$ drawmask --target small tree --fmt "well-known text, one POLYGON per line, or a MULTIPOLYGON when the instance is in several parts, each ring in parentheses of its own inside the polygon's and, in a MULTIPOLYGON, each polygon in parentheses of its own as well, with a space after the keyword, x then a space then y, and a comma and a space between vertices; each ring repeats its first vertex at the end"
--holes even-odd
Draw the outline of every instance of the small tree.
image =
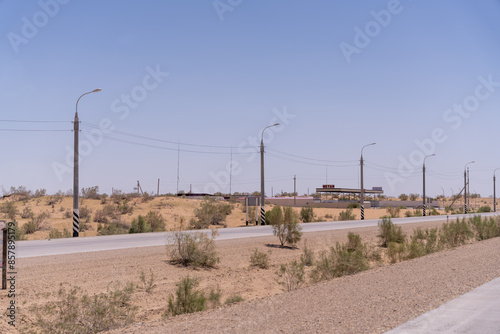
POLYGON ((381 242, 381 247, 387 247, 390 242, 403 243, 405 242, 406 236, 403 232, 401 226, 397 226, 393 224, 390 218, 385 217, 380 221, 378 223, 380 233, 378 236, 381 242))
POLYGON ((99 192, 99 187, 97 186, 93 186, 95 187, 82 188, 82 197, 88 199, 100 199, 99 192))
POLYGON ((305 223, 314 221, 314 215, 313 208, 311 207, 303 207, 300 212, 300 219, 305 223))
POLYGON ((407 201, 408 199, 408 195, 407 195, 403 193, 404 194, 400 194, 398 198, 402 201, 407 201))
POLYGON ((193 279, 189 277, 185 277, 177 284, 176 297, 170 295, 168 303, 168 314, 174 316, 187 313, 192 313, 205 310, 206 306, 206 297, 203 291, 196 290, 199 284, 199 279, 193 279))
POLYGON ((296 214, 291 207, 284 207, 283 210, 280 206, 276 206, 269 212, 269 221, 273 228, 273 234, 277 236, 280 242, 280 246, 282 247, 286 244, 293 246, 298 242, 299 242, 302 236, 301 227, 300 227, 298 218, 296 214))

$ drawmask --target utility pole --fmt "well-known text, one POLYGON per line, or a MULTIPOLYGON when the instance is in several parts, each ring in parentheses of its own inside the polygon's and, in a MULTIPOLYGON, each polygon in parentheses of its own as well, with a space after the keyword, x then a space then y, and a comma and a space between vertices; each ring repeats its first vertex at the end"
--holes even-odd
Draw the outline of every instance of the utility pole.
POLYGON ((178 145, 178 156, 177 173, 177 195, 179 192, 179 184, 180 176, 179 178, 180 162, 180 142, 178 145))
POLYGON ((500 169, 500 168, 498 168, 494 170, 493 181, 493 207, 494 205, 493 211, 496 212, 496 178, 495 174, 496 170, 500 169))
POLYGON ((425 171, 426 169, 425 164, 425 160, 426 158, 431 156, 435 156, 435 154, 430 154, 432 155, 426 155, 428 156, 424 157, 423 164, 423 216, 426 216, 426 199, 425 182, 425 171))
POLYGON ((467 184, 468 184, 467 179, 467 165, 470 164, 475 163, 475 161, 468 162, 470 163, 465 164, 464 169, 464 213, 467 214, 467 193, 468 189, 467 184))
POLYGON ((157 194, 157 198, 159 195, 160 181, 159 177, 158 179, 157 194))
POLYGON ((79 125, 78 108, 78 104, 81 98, 86 95, 92 93, 101 91, 101 89, 99 88, 92 91, 82 94, 78 99, 76 103, 76 108, 74 122, 74 165, 73 200, 73 237, 79 237, 79 180, 79 125))
POLYGON ((296 175, 294 175, 294 207, 296 204, 296 175))
POLYGON ((229 194, 231 197, 232 191, 232 171, 233 155, 233 151, 231 146, 230 164, 230 169, 229 174, 230 172, 229 179, 230 182, 229 187, 229 194))
POLYGON ((363 181, 364 183, 363 176, 363 167, 364 163, 363 156, 363 149, 368 146, 374 145, 377 143, 370 143, 372 144, 368 144, 362 147, 361 151, 360 166, 360 200, 361 216, 361 220, 364 220, 364 186, 363 181))
POLYGON ((281 123, 276 123, 274 124, 266 127, 262 130, 261 139, 260 151, 261 155, 261 225, 265 225, 266 224, 265 213, 265 195, 264 174, 264 144, 263 139, 264 131, 268 128, 275 126, 277 126, 281 123))

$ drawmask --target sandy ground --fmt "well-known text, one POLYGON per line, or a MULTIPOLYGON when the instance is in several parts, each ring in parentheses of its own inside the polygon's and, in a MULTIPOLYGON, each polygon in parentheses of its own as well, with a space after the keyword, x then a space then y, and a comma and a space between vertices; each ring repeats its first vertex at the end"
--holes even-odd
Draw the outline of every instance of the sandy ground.
MULTIPOLYGON (((152 294, 139 289, 133 298, 133 304, 140 307, 136 321, 142 323, 129 328, 127 332, 177 333, 182 331, 188 333, 200 332, 200 322, 203 321, 203 332, 211 333, 228 332, 327 332, 370 332, 377 333, 396 326, 500 275, 499 238, 428 256, 396 265, 380 264, 368 271, 360 274, 306 287, 293 293, 283 293, 281 286, 277 283, 277 271, 280 264, 299 259, 303 249, 304 241, 295 249, 282 249, 274 247, 278 241, 275 237, 217 241, 217 248, 221 261, 216 269, 195 269, 176 266, 168 262, 169 257, 165 247, 150 247, 113 251, 74 254, 59 256, 18 259, 17 303, 19 307, 18 322, 26 324, 33 319, 29 311, 30 306, 44 303, 55 298, 60 287, 77 286, 90 294, 105 292, 110 283, 117 282, 123 285, 128 282, 138 283, 141 272, 154 274, 156 287, 152 294), (162 314, 167 306, 169 295, 175 291, 175 283, 187 275, 201 279, 200 288, 206 291, 219 286, 222 292, 222 301, 232 294, 240 295, 246 300, 241 304, 191 315, 162 320, 162 314), (269 254, 271 266, 268 270, 250 268, 249 258, 255 248, 269 254)), ((308 247, 316 252, 327 249, 338 241, 344 242, 348 231, 330 231, 303 235, 308 247)), ((354 230, 361 235, 364 241, 376 244, 378 228, 363 228, 354 230)), ((409 234, 418 226, 433 227, 441 224, 438 222, 402 225, 403 229, 409 234)), ((0 294, 0 305, 4 310, 9 300, 3 290, 0 294)))

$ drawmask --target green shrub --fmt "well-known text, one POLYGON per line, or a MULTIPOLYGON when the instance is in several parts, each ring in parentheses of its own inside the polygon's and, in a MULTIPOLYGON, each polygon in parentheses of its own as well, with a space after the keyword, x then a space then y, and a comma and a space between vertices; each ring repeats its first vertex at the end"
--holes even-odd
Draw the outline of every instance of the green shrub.
POLYGON ((300 212, 300 218, 302 221, 302 222, 306 223, 314 221, 314 215, 313 208, 311 207, 303 207, 300 212))
POLYGON ((140 278, 141 287, 145 292, 150 293, 156 288, 156 284, 154 282, 154 275, 152 271, 150 269, 150 276, 148 280, 143 270, 141 273, 140 278))
POLYGON ((78 333, 94 333, 101 332, 123 327, 130 324, 134 321, 137 309, 130 304, 131 298, 134 291, 134 284, 129 284, 123 288, 117 287, 113 289, 108 288, 107 292, 90 296, 85 293, 82 294, 79 288, 74 288, 68 291, 60 289, 58 295, 58 300, 52 301, 42 306, 37 305, 31 308, 31 312, 36 317, 35 326, 45 333, 65 333, 69 334, 78 333))
POLYGON ((0 213, 3 213, 5 217, 7 217, 9 220, 14 221, 18 212, 17 213, 17 208, 14 202, 10 201, 12 202, 6 202, 0 205, 0 213))
POLYGON ((120 213, 120 214, 125 215, 125 214, 129 214, 133 213, 133 207, 129 205, 128 204, 128 200, 123 200, 123 202, 122 203, 117 205, 117 208, 120 213))
POLYGON ((185 232, 177 231, 168 236, 169 243, 167 246, 170 252, 170 261, 175 264, 180 264, 185 266, 192 265, 196 267, 214 267, 220 260, 217 253, 214 240, 218 233, 215 229, 213 229, 210 238, 206 233, 196 232, 185 232))
POLYGON ((351 203, 346 207, 349 209, 355 209, 360 208, 360 205, 357 203, 351 203))
POLYGON ((354 215, 353 210, 352 208, 349 208, 345 210, 347 211, 341 211, 339 214, 339 221, 343 221, 354 220, 356 219, 355 213, 354 215))
POLYGON ((269 258, 267 254, 263 252, 261 252, 256 248, 250 257, 250 264, 251 266, 258 267, 262 269, 268 269, 269 267, 269 258))
POLYGON ((112 205, 105 205, 102 210, 97 210, 94 215, 94 221, 100 223, 108 223, 115 219, 117 219, 117 209, 112 205))
POLYGON ((63 236, 63 235, 58 229, 52 228, 51 229, 49 233, 49 239, 55 239, 62 238, 63 236))
POLYGON ((211 307, 211 308, 215 308, 221 305, 221 297, 222 293, 220 288, 218 285, 215 289, 213 288, 210 289, 210 292, 208 297, 208 301, 211 307))
POLYGON ((474 232, 477 241, 479 241, 500 236, 500 229, 498 224, 493 217, 486 217, 483 219, 478 215, 468 219, 468 223, 472 228, 474 232))
POLYGON ((364 250, 364 246, 361 239, 360 235, 352 232, 348 232, 348 238, 347 247, 348 251, 352 252, 355 251, 362 251, 364 250))
POLYGON ((468 225, 464 219, 461 220, 457 218, 456 222, 444 223, 441 228, 439 239, 440 243, 444 246, 451 247, 456 247, 465 244, 469 239, 473 237, 473 233, 468 225))
POLYGON ((200 208, 195 209, 194 212, 197 220, 192 223, 193 226, 197 228, 207 228, 211 225, 225 225, 222 223, 226 220, 226 216, 232 212, 232 208, 229 203, 221 202, 217 203, 215 199, 207 199, 202 202, 200 208))
POLYGON ((304 282, 305 274, 304 269, 304 265, 295 261, 290 262, 292 263, 286 264, 282 264, 279 271, 277 273, 279 278, 277 283, 281 285, 285 291, 292 291, 298 289, 304 282))
POLYGON ((362 250, 349 250, 347 244, 340 244, 338 241, 334 247, 330 247, 330 252, 323 252, 320 254, 320 258, 317 263, 311 274, 312 281, 328 280, 332 278, 353 274, 361 271, 369 269, 368 261, 362 250))
POLYGON ((168 305, 168 309, 167 314, 174 316, 187 313, 192 313, 201 311, 205 310, 206 306, 206 299, 205 294, 201 291, 196 289, 199 284, 199 279, 193 279, 189 277, 184 277, 180 282, 176 284, 177 288, 175 293, 175 297, 172 295, 169 296, 168 305))
POLYGON ((482 206, 478 209, 478 213, 482 213, 491 212, 491 207, 489 206, 482 206))
POLYGON ((238 303, 243 301, 244 300, 242 296, 235 294, 230 296, 226 299, 225 304, 228 305, 238 303))
POLYGON ((314 252, 308 248, 306 243, 304 243, 303 255, 302 253, 300 258, 301 262, 304 266, 312 266, 314 263, 314 252))
POLYGON ((147 223, 145 218, 143 216, 139 215, 139 217, 132 220, 131 226, 129 230, 129 233, 143 233, 150 232, 151 230, 151 226, 147 223))
POLYGON ((388 243, 387 250, 387 254, 392 264, 393 263, 399 262, 401 261, 405 258, 406 248, 406 244, 405 242, 401 243, 391 241, 391 242, 388 243))
POLYGON ((269 213, 269 221, 273 228, 273 234, 278 237, 281 247, 283 247, 286 243, 293 247, 298 242, 299 242, 302 236, 301 228, 298 218, 296 214, 291 207, 284 207, 282 210, 280 206, 275 206, 269 213))
POLYGON ((29 219, 28 218, 32 219, 34 215, 33 211, 29 207, 25 207, 22 212, 21 214, 21 218, 25 219, 29 219))
POLYGON ((31 221, 26 223, 22 226, 24 234, 31 234, 37 231, 38 230, 36 225, 34 221, 31 221))
POLYGON ((390 206, 386 208, 387 214, 388 214, 390 218, 397 218, 399 217, 401 208, 399 207, 394 207, 390 206))
POLYGON ((406 237, 402 230, 400 226, 397 226, 393 224, 390 218, 385 217, 380 221, 378 223, 380 233, 378 236, 380 240, 382 247, 387 247, 390 242, 402 243, 405 241, 406 237))
POLYGON ((405 217, 409 218, 407 217, 413 217, 413 215, 412 211, 408 210, 406 211, 405 212, 405 217))
POLYGON ((117 222, 114 222, 106 224, 101 224, 99 223, 97 230, 99 235, 112 235, 125 234, 129 232, 129 228, 124 224, 117 222))
POLYGON ((161 232, 166 230, 166 226, 165 219, 161 214, 160 212, 154 211, 149 211, 145 218, 145 219, 148 225, 149 224, 151 232, 161 232))

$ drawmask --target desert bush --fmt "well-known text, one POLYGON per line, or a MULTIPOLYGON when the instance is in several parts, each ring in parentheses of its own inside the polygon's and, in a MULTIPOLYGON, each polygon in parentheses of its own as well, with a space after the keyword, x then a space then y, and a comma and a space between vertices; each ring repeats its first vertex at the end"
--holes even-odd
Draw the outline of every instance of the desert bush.
POLYGON ((489 206, 482 206, 478 209, 478 213, 482 213, 491 212, 491 207, 489 206))
POLYGON ((415 201, 419 198, 419 194, 411 193, 409 194, 409 198, 411 201, 415 201))
POLYGON ((397 197, 402 201, 407 201, 408 199, 408 195, 407 195, 403 193, 404 194, 401 194, 397 197))
POLYGON ((21 218, 26 219, 30 218, 32 219, 34 215, 33 211, 29 207, 25 207, 21 213, 21 218))
POLYGON ((94 215, 94 221, 100 223, 108 223, 113 220, 117 218, 117 209, 112 205, 105 205, 101 210, 97 210, 94 215))
MULTIPOLYGON (((422 228, 417 228, 411 237, 411 243, 417 243, 421 245, 425 252, 426 253, 422 255, 433 253, 440 250, 441 246, 439 243, 438 232, 438 228, 427 229, 423 230, 422 228)), ((413 250, 417 250, 415 245, 413 250)), ((413 253, 416 254, 418 253, 413 253)))
POLYGON ((147 223, 148 223, 151 228, 151 232, 159 232, 164 231, 166 230, 166 226, 165 219, 161 214, 160 212, 154 211, 149 211, 146 216, 145 218, 147 223))
POLYGON ((278 283, 282 286, 285 291, 292 291, 298 289, 304 282, 305 278, 304 265, 295 261, 289 262, 291 263, 281 265, 279 270, 277 273, 278 277, 278 283))
POLYGON ((94 187, 82 188, 81 194, 82 192, 82 197, 88 199, 100 199, 99 192, 99 187, 97 186, 92 186, 94 187))
POLYGON ((409 210, 408 210, 406 211, 405 212, 405 217, 409 218, 407 217, 413 217, 413 212, 409 210))
POLYGON ((419 217, 423 215, 423 214, 422 210, 418 209, 415 209, 413 212, 413 216, 415 217, 419 217))
POLYGON ((38 230, 36 225, 34 221, 30 221, 26 223, 22 226, 22 227, 24 234, 30 234, 34 233, 38 230))
POLYGON ((79 208, 79 211, 80 219, 84 219, 88 218, 90 221, 91 217, 92 210, 86 206, 83 206, 79 208))
POLYGON ((122 201, 124 202, 118 204, 117 207, 118 210, 120 214, 124 215, 133 213, 133 206, 129 205, 127 199, 126 199, 122 201))
POLYGON ((62 231, 61 233, 58 229, 52 228, 51 229, 49 233, 49 239, 55 239, 62 238, 63 236, 62 231))
POLYGON ((351 203, 346 207, 349 209, 355 209, 360 208, 360 205, 357 203, 351 203))
POLYGON ((3 213, 5 217, 6 217, 10 220, 14 221, 18 212, 17 213, 17 208, 14 202, 10 201, 12 202, 6 202, 0 205, 0 213, 3 213))
POLYGON ((152 271, 150 269, 150 274, 149 278, 146 278, 144 271, 142 271, 139 278, 140 280, 140 288, 144 290, 147 293, 151 293, 157 286, 154 282, 154 275, 152 271))
POLYGON ((123 327, 133 322, 136 314, 137 308, 132 306, 130 302, 134 289, 133 284, 129 284, 123 288, 117 287, 113 289, 108 287, 107 292, 98 294, 91 296, 81 292, 79 288, 73 288, 67 292, 65 289, 60 289, 58 295, 58 300, 52 301, 42 306, 38 305, 31 308, 32 313, 36 317, 35 326, 39 328, 43 333, 59 333, 63 334, 84 333, 95 333, 123 327))
POLYGON ((68 219, 72 218, 72 211, 68 210, 69 211, 65 211, 63 217, 64 218, 68 219))
POLYGON ((386 208, 386 211, 390 218, 398 218, 400 215, 400 207, 394 207, 390 206, 386 208))
POLYGON ((100 236, 101 235, 108 235, 127 234, 129 231, 129 227, 119 222, 113 222, 104 224, 99 223, 97 230, 100 236))
POLYGON ((406 243, 404 242, 400 243, 392 241, 388 243, 387 250, 387 255, 392 263, 400 262, 401 261, 405 258, 406 248, 406 243))
POLYGON ((195 226, 199 226, 202 228, 207 228, 211 225, 225 225, 222 223, 226 220, 226 216, 230 214, 232 210, 232 208, 230 204, 223 202, 218 203, 213 199, 207 199, 202 202, 200 208, 195 208, 194 213, 198 222, 196 222, 195 226))
POLYGON ((363 251, 365 247, 364 246, 362 242, 361 237, 360 235, 352 232, 348 232, 347 238, 348 236, 347 247, 348 251, 352 252, 355 251, 363 251))
POLYGON ((298 218, 296 214, 291 207, 284 207, 283 210, 280 206, 276 206, 269 212, 269 222, 273 228, 273 234, 278 237, 281 247, 283 247, 286 243, 293 247, 298 242, 299 242, 302 236, 301 228, 298 218))
POLYGON ((35 223, 36 229, 36 230, 40 230, 44 227, 46 219, 50 217, 50 214, 46 211, 39 214, 33 218, 33 222, 35 223))
POLYGON ((341 211, 339 214, 339 221, 342 221, 355 220, 356 216, 355 215, 352 208, 349 208, 345 210, 347 211, 341 211))
POLYGON ((311 279, 317 282, 323 280, 328 280, 334 278, 352 274, 369 269, 368 261, 362 250, 349 250, 348 245, 337 242, 335 247, 330 247, 329 252, 322 252, 311 274, 311 279))
POLYGON ((256 248, 250 257, 250 266, 257 267, 263 269, 268 269, 269 267, 269 257, 267 253, 261 252, 256 248))
POLYGON ((325 218, 328 219, 332 219, 335 217, 331 214, 325 214, 325 218))
POLYGON ((176 284, 177 288, 175 296, 171 295, 169 297, 167 314, 173 316, 189 313, 192 313, 205 310, 206 306, 206 297, 203 291, 195 289, 199 286, 199 280, 191 278, 189 276, 182 279, 176 284))
POLYGON ((301 259, 300 257, 301 263, 305 266, 312 266, 314 263, 314 252, 308 248, 306 242, 304 242, 304 245, 303 254, 301 254, 301 259))
POLYGON ((219 233, 213 228, 210 238, 206 233, 196 232, 185 232, 177 231, 172 233, 168 238, 169 242, 167 246, 170 252, 170 259, 171 263, 184 265, 185 266, 192 265, 196 267, 214 267, 220 260, 216 252, 214 239, 219 233))
POLYGON ((411 259, 421 257, 427 255, 426 248, 425 250, 425 245, 419 242, 415 241, 412 240, 408 246, 408 252, 406 256, 405 255, 405 259, 411 259))
POLYGON ((393 224, 390 218, 385 217, 380 221, 378 222, 379 230, 380 231, 378 236, 380 240, 382 247, 387 247, 390 242, 402 243, 405 241, 406 237, 402 230, 400 226, 397 226, 393 224))
POLYGON ((431 207, 428 212, 428 215, 440 215, 438 211, 433 207, 431 207))
POLYGON ((441 228, 439 237, 439 241, 443 246, 452 247, 456 247, 466 243, 469 239, 473 237, 473 233, 470 228, 465 219, 459 220, 461 219, 457 218, 456 222, 444 223, 441 228))
POLYGON ((129 230, 129 233, 143 233, 150 232, 151 230, 151 226, 147 223, 145 218, 139 214, 138 218, 134 218, 132 221, 131 226, 129 230))
POLYGON ((300 212, 300 218, 302 221, 302 222, 306 223, 314 221, 314 212, 312 207, 303 207, 300 212))
POLYGON ((150 195, 149 193, 145 192, 142 196, 142 202, 145 203, 150 201, 154 199, 154 196, 150 195))
POLYGON ((486 217, 482 220, 481 216, 476 215, 473 217, 468 219, 468 223, 472 228, 474 232, 477 241, 479 241, 500 236, 500 229, 498 224, 493 217, 486 217))
POLYGON ((219 286, 215 287, 217 288, 211 288, 208 297, 208 302, 211 308, 215 308, 221 305, 221 298, 222 292, 219 286))
POLYGON ((239 295, 235 294, 233 294, 226 299, 225 304, 228 305, 238 303, 244 301, 243 297, 239 295))

